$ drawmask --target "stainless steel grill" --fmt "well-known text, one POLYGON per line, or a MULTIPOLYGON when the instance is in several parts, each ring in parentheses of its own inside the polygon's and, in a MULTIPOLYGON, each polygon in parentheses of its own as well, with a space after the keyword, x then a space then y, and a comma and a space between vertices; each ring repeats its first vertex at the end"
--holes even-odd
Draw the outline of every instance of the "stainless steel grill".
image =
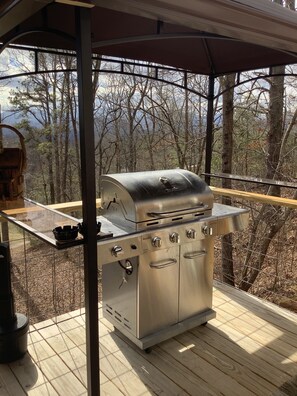
POLYGON ((104 316, 119 330, 141 348, 145 349, 151 346, 186 330, 205 323, 216 316, 212 308, 212 292, 214 236, 241 229, 247 224, 247 211, 223 205, 214 204, 211 190, 198 176, 186 170, 168 170, 107 175, 102 176, 100 183, 101 187, 102 219, 123 231, 115 239, 104 243, 104 250, 98 245, 99 263, 102 267, 103 307, 104 316))

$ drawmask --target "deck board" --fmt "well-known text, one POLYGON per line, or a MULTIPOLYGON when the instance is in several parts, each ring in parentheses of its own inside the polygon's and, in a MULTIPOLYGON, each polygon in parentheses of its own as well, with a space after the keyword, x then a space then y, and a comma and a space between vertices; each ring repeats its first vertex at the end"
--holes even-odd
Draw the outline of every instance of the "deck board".
MULTIPOLYGON (((198 327, 155 346, 150 354, 140 350, 113 327, 102 315, 99 309, 100 327, 100 387, 102 395, 125 395, 129 396, 160 395, 204 395, 247 396, 252 395, 297 396, 297 315, 286 310, 225 285, 216 283, 214 290, 214 308, 218 315, 205 326, 198 327)), ((28 345, 28 354, 22 359, 13 363, 0 365, 0 396, 49 396, 87 395, 86 349, 85 345, 84 312, 80 310, 66 314, 56 320, 50 320, 31 326, 28 345)))

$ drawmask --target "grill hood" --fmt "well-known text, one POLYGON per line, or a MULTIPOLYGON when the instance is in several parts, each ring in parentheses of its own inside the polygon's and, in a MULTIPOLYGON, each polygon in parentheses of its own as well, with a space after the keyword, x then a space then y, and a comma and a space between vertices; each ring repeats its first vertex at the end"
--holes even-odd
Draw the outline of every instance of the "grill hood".
POLYGON ((213 195, 207 184, 203 181, 195 174, 189 171, 181 169, 166 170, 103 175, 100 179, 102 215, 114 223, 128 230, 138 230, 153 226, 163 225, 175 222, 180 222, 211 215, 213 204, 213 195))

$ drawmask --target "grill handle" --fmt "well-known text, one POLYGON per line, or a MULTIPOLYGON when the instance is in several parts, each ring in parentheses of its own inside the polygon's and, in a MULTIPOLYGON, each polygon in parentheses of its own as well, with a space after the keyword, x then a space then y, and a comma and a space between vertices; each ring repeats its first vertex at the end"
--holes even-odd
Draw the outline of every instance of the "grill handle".
POLYGON ((162 269, 168 267, 177 263, 177 260, 175 259, 167 259, 165 260, 158 261, 156 262, 152 262, 149 264, 152 269, 162 269))
POLYGON ((184 258, 188 259, 192 259, 200 256, 204 256, 208 253, 204 250, 200 250, 202 251, 197 251, 186 253, 184 254, 184 258))
POLYGON ((172 217, 172 215, 179 214, 188 214, 193 213, 199 211, 203 211, 209 208, 209 206, 208 205, 200 204, 196 206, 195 207, 177 210, 161 212, 147 212, 147 215, 151 217, 155 217, 162 218, 172 217))

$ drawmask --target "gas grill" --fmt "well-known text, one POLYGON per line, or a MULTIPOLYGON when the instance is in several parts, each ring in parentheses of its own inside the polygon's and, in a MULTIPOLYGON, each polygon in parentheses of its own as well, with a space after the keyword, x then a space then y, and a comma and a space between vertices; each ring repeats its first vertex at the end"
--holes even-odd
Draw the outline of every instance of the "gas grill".
POLYGON ((142 349, 146 349, 162 341, 196 326, 206 323, 215 316, 212 306, 213 264, 214 256, 214 237, 242 229, 247 225, 248 215, 246 210, 213 203, 213 195, 206 183, 193 173, 185 170, 169 170, 103 175, 100 181, 102 213, 102 227, 111 227, 118 230, 113 239, 104 242, 104 246, 98 243, 98 261, 102 269, 103 308, 104 316, 120 331, 142 349))
MULTIPOLYGON (((120 331, 142 349, 147 349, 158 343, 194 327, 205 323, 216 316, 212 306, 212 294, 214 250, 214 237, 242 229, 248 224, 248 210, 214 203, 211 189, 196 175, 183 169, 158 171, 103 175, 100 180, 102 213, 97 219, 97 234, 98 267, 102 269, 103 308, 104 316, 120 331)), ((84 243, 84 223, 76 224, 79 220, 24 198, 24 208, 12 214, 8 211, 0 212, 4 218, 58 249, 65 249, 84 243)))

